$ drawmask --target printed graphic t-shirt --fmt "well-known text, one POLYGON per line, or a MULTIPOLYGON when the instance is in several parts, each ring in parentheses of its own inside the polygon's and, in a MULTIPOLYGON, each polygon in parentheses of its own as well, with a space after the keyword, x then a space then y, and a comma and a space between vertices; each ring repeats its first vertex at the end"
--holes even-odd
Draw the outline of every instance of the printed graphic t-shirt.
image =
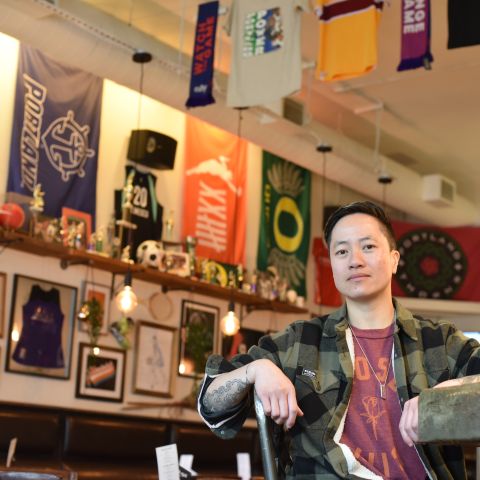
POLYGON ((228 21, 227 31, 232 37, 233 50, 227 94, 227 106, 232 107, 247 107, 272 102, 299 90, 301 86, 301 62, 300 39, 301 13, 308 10, 308 0, 233 0, 228 21))
POLYGON ((392 360, 394 324, 384 329, 361 330, 351 326, 358 340, 353 339, 354 344, 355 362, 353 388, 341 441, 350 448, 358 461, 370 470, 385 479, 406 480, 424 480, 426 475, 423 465, 414 447, 408 447, 402 438, 398 426, 402 415, 392 365, 388 366, 392 360), (359 341, 379 380, 384 383, 387 375, 385 399, 381 398, 379 384, 363 352, 358 346, 359 341))

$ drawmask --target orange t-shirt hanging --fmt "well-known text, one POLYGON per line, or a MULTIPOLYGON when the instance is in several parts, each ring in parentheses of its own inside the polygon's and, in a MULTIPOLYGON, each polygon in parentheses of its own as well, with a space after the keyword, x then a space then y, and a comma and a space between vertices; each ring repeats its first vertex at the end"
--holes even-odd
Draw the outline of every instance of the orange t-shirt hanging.
POLYGON ((196 255, 231 264, 244 264, 246 221, 246 152, 247 142, 230 133, 187 115, 186 128, 185 171, 183 229, 183 236, 193 236, 197 238, 196 255))
POLYGON ((320 21, 319 49, 318 54, 316 76, 320 79, 326 81, 344 80, 366 74, 375 68, 377 63, 377 31, 383 6, 383 0, 316 0, 316 13, 320 21))

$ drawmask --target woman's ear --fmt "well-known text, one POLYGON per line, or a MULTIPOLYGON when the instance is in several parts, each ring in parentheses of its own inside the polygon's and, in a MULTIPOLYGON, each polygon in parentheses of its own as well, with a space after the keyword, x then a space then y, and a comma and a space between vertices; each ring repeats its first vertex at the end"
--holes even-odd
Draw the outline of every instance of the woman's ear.
POLYGON ((392 270, 393 274, 396 274, 400 258, 400 254, 398 250, 393 250, 391 251, 392 263, 392 270))

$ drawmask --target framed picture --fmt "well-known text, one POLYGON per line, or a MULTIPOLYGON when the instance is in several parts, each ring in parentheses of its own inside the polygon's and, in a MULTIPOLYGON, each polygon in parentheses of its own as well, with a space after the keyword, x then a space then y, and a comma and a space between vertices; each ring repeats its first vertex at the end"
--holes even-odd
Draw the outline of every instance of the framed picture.
MULTIPOLYGON (((95 298, 99 303, 103 312, 101 323, 100 335, 107 335, 108 331, 110 312, 111 294, 109 286, 103 285, 88 281, 82 281, 82 289, 81 302, 82 304, 95 298)), ((79 327, 81 331, 87 331, 85 322, 79 322, 79 327)))
POLYGON ((78 366, 76 388, 76 397, 105 401, 122 402, 123 396, 125 369, 125 350, 108 347, 98 346, 99 352, 94 354, 91 346, 86 343, 79 343, 79 349, 78 366))
POLYGON ((92 222, 91 215, 85 212, 80 211, 65 207, 62 207, 62 216, 63 240, 65 246, 79 248, 85 248, 87 242, 91 235, 92 222))
POLYGON ((6 303, 5 301, 6 297, 6 273, 0 272, 0 338, 4 337, 3 336, 4 325, 5 321, 6 303))
POLYGON ((178 342, 178 333, 177 329, 157 324, 138 320, 136 330, 135 359, 133 385, 133 391, 137 393, 161 397, 173 397, 174 381, 176 377, 176 349, 178 342))
POLYGON ((70 377, 71 356, 74 326, 76 316, 77 288, 40 279, 15 274, 13 284, 10 320, 7 347, 6 370, 11 372, 56 378, 65 380, 70 377))
POLYGON ((216 344, 216 340, 219 312, 219 308, 188 300, 182 300, 181 323, 179 347, 179 358, 178 373, 183 376, 198 377, 203 375, 207 358, 213 351, 216 344))
POLYGON ((222 356, 228 360, 229 360, 235 355, 241 353, 246 353, 251 346, 257 345, 260 338, 266 334, 266 332, 258 331, 251 329, 241 328, 234 336, 224 336, 222 342, 222 356))

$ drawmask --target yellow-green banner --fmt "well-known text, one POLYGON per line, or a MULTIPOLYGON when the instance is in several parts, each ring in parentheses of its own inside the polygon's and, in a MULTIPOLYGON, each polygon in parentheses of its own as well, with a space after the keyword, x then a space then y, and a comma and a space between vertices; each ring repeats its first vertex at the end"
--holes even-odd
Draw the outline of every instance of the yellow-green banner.
POLYGON ((257 262, 257 269, 264 271, 270 266, 275 266, 279 275, 287 280, 290 287, 296 290, 299 295, 306 296, 305 273, 309 249, 310 227, 310 202, 311 176, 310 172, 268 152, 263 152, 262 197, 260 228, 257 262))

